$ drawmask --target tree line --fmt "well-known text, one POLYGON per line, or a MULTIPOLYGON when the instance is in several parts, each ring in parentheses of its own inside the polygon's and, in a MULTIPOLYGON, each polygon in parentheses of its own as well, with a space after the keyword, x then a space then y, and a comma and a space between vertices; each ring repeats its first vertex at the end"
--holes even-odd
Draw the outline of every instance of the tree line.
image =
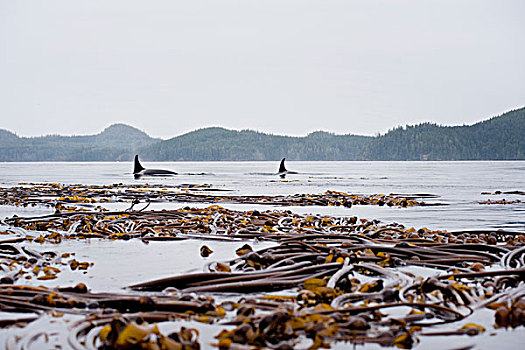
POLYGON ((238 131, 215 127, 196 130, 167 140, 156 139, 133 127, 122 124, 114 124, 98 134, 85 136, 62 136, 56 135, 28 138, 20 137, 9 131, 0 129, 0 161, 8 162, 19 161, 131 161, 134 154, 140 154, 142 159, 150 161, 190 161, 249 160, 253 161, 278 160, 285 157, 291 160, 441 160, 525 160, 525 107, 472 125, 456 126, 445 126, 429 123, 394 128, 385 134, 374 137, 355 135, 341 135, 320 131, 314 132, 304 137, 295 137, 275 135, 248 130, 238 131))

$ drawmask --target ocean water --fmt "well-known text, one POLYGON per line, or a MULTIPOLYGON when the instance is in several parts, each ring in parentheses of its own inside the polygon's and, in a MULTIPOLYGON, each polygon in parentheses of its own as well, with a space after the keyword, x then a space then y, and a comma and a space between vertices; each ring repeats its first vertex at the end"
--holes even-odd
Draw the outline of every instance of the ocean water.
MULTIPOLYGON (((220 204, 225 207, 238 210, 264 209, 290 210, 300 213, 346 216, 380 220, 385 223, 398 222, 408 227, 452 230, 479 229, 525 231, 525 196, 502 193, 510 191, 525 191, 525 162, 484 161, 480 162, 287 162, 287 168, 298 173, 287 175, 284 181, 276 174, 279 162, 142 162, 146 168, 170 169, 180 174, 170 177, 133 179, 132 162, 74 162, 0 163, 0 187, 9 187, 24 183, 38 183, 47 182, 67 184, 103 185, 118 184, 160 184, 164 185, 207 184, 226 191, 212 194, 257 195, 281 195, 301 193, 317 194, 330 190, 359 194, 432 194, 439 197, 425 201, 444 205, 406 208, 399 208, 371 206, 335 207, 310 206, 306 207, 274 207, 267 205, 220 204), (519 200, 523 203, 482 205, 477 202, 489 200, 519 200), (501 191, 500 195, 486 195, 481 193, 501 191)), ((123 292, 125 287, 135 283, 191 272, 201 272, 210 261, 225 261, 236 257, 235 252, 245 242, 229 242, 209 240, 192 240, 172 242, 153 242, 146 244, 138 240, 118 241, 90 239, 86 240, 67 240, 58 245, 48 243, 31 246, 38 251, 52 250, 61 253, 76 253, 76 259, 95 263, 87 272, 63 270, 54 281, 20 281, 16 283, 31 283, 50 287, 70 285, 83 281, 93 292, 123 292), (215 252, 208 258, 201 258, 198 250, 204 243, 215 252)), ((415 347, 419 349, 454 348, 491 348, 498 346, 505 348, 519 348, 525 339, 525 332, 522 328, 510 331, 500 330, 473 337, 420 337, 421 341, 415 347)), ((40 215, 50 213, 53 209, 34 207, 27 208, 0 206, 0 217, 40 215)), ((462 323, 475 322, 491 329, 494 316, 483 311, 475 314, 462 323)), ((218 329, 200 328, 203 347, 208 349, 218 329)), ((188 205, 187 203, 153 203, 148 209, 173 209, 188 205)), ((341 350, 349 347, 371 349, 381 349, 378 345, 370 344, 360 345, 338 344, 333 347, 341 350)), ((255 251, 273 243, 251 241, 255 251)), ((127 204, 107 204, 110 209, 127 208, 127 204)), ((0 332, 0 348, 10 332, 0 332)), ((203 207, 211 204, 193 203, 189 205, 203 207)))
MULTIPOLYGON (((378 219, 385 223, 397 222, 409 227, 448 230, 479 229, 525 231, 525 203, 500 205, 481 205, 476 201, 501 199, 525 201, 524 195, 481 195, 482 192, 525 191, 525 162, 287 162, 287 168, 299 173, 287 175, 284 182, 276 173, 279 162, 143 162, 146 168, 172 169, 180 174, 172 177, 145 177, 137 180, 132 176, 132 163, 109 162, 79 163, 59 162, 37 163, 0 163, 0 186, 7 187, 30 182, 39 183, 86 184, 107 185, 116 183, 177 185, 186 184, 208 184, 225 191, 212 194, 269 195, 304 193, 323 193, 330 190, 361 194, 393 193, 402 194, 426 193, 440 196, 427 201, 444 205, 406 208, 355 205, 350 208, 328 206, 305 206, 289 207, 220 203, 224 207, 237 210, 267 209, 288 210, 302 214, 319 214, 337 216, 355 216, 368 219, 378 219)), ((117 291, 128 285, 150 279, 165 277, 176 273, 202 271, 208 261, 200 257, 198 250, 203 243, 199 241, 155 242, 146 245, 138 241, 116 242, 100 240, 65 241, 59 245, 46 244, 42 247, 61 252, 79 252, 79 258, 97 262, 88 275, 70 272, 61 274, 58 280, 40 281, 45 285, 52 286, 83 281, 96 291, 117 291)), ((205 241, 215 253, 208 259, 227 260, 235 257, 235 250, 243 243, 233 242, 205 241)), ((0 206, 0 218, 10 217, 15 214, 19 216, 34 216, 52 213, 52 208, 0 206)), ((212 204, 200 203, 152 203, 148 209, 157 210, 179 208, 185 206, 206 207, 212 204)), ((104 204, 109 209, 126 209, 130 203, 104 204)), ((269 243, 255 242, 254 249, 262 248, 269 243)))
MULTIPOLYGON (((50 182, 68 184, 161 184, 168 185, 191 184, 208 184, 229 191, 224 194, 245 195, 270 195, 304 193, 317 194, 330 190, 360 194, 411 194, 420 193, 436 195, 440 198, 425 200, 430 203, 443 203, 443 206, 400 208, 369 206, 355 206, 351 208, 333 207, 301 207, 289 208, 297 212, 381 219, 385 223, 396 222, 409 226, 452 230, 475 229, 486 229, 525 230, 525 204, 481 205, 477 201, 496 200, 520 200, 525 203, 525 196, 507 194, 482 196, 482 192, 525 191, 525 162, 485 161, 467 162, 287 162, 288 169, 299 173, 287 175, 285 182, 276 174, 280 162, 142 162, 146 168, 169 169, 178 172, 178 176, 157 178, 151 177, 135 180, 132 174, 132 162, 53 162, 31 163, 0 163, 0 186, 7 187, 26 182, 50 182)), ((0 208, 0 218, 20 210, 23 216, 23 209, 0 208)), ((155 205, 151 208, 175 208, 185 205, 180 203, 155 205)), ((231 209, 252 209, 243 204, 222 204, 231 209)))

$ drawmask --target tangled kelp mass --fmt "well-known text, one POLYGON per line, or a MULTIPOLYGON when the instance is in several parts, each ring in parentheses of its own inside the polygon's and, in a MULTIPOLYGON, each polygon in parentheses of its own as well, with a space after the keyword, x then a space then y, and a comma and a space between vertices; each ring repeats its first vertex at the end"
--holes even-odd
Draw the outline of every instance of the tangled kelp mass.
POLYGON ((395 224, 384 226, 377 220, 358 219, 357 217, 336 217, 316 215, 303 215, 295 214, 290 211, 240 211, 230 210, 215 205, 207 208, 194 208, 186 207, 176 210, 148 211, 125 211, 111 212, 107 211, 85 212, 71 211, 36 217, 12 217, 4 221, 13 227, 10 231, 22 234, 32 231, 33 235, 25 234, 26 239, 38 241, 59 241, 63 238, 110 238, 119 239, 142 238, 146 240, 163 239, 181 239, 191 237, 214 238, 241 238, 278 239, 294 237, 306 233, 327 235, 327 234, 368 232, 373 229, 379 235, 386 231, 394 231, 396 236, 418 238, 422 235, 432 235, 431 231, 423 228, 416 232, 404 230, 401 225, 395 224))
POLYGON ((214 192, 218 191, 224 192, 229 190, 213 188, 209 185, 193 185, 189 184, 175 186, 153 185, 148 184, 140 185, 131 185, 115 184, 108 186, 69 185, 38 183, 29 183, 22 186, 0 189, 0 204, 21 206, 38 205, 58 206, 58 210, 72 204, 82 205, 109 202, 138 202, 142 201, 155 202, 220 203, 263 204, 281 206, 335 206, 370 205, 403 207, 437 205, 443 205, 439 203, 429 203, 415 200, 421 198, 434 199, 438 197, 430 194, 387 195, 383 194, 366 195, 358 194, 351 194, 334 191, 327 191, 322 194, 298 194, 291 196, 266 196, 262 195, 252 196, 214 195, 210 193, 191 193, 197 191, 214 192))
MULTIPOLYGON (((59 185, 42 186, 33 184, 6 190, 12 205, 46 205, 54 207, 54 214, 29 217, 12 216, 2 221, 3 232, 10 236, 0 241, 2 276, 0 291, 1 325, 7 332, 5 347, 9 349, 56 347, 80 349, 193 349, 213 347, 223 349, 273 348, 277 349, 338 347, 350 343, 357 345, 376 344, 388 347, 411 348, 432 338, 469 336, 473 339, 504 329, 522 328, 525 324, 525 233, 505 230, 481 230, 451 231, 409 227, 351 216, 305 215, 288 210, 233 210, 214 205, 204 208, 185 207, 169 210, 135 209, 140 204, 156 200, 169 201, 161 192, 168 191, 164 186, 150 190, 131 185, 128 192, 122 184, 111 187, 83 186, 82 192, 78 188, 59 185), (205 272, 181 273, 159 279, 138 280, 119 293, 93 292, 83 283, 53 288, 38 286, 38 281, 56 278, 64 269, 89 275, 93 262, 76 260, 75 252, 57 253, 47 247, 70 241, 82 241, 88 239, 159 241, 167 241, 204 240, 196 259, 207 259, 205 272), (204 243, 212 240, 238 242, 234 260, 214 261, 214 251, 204 243), (103 207, 103 197, 108 201, 121 201, 129 208, 114 212, 103 207), (252 248, 257 241, 270 241, 270 246, 260 249, 252 248), (40 193, 20 188, 39 188, 40 193)), ((330 191, 316 198, 334 198, 341 193, 330 191)), ((235 196, 238 203, 251 203, 252 197, 235 196)), ((183 186, 197 190, 211 190, 205 186, 183 186)), ((317 205, 306 196, 302 195, 308 205, 317 205)), ((296 205, 288 199, 277 205, 296 205)))
POLYGON ((75 257, 76 252, 58 254, 52 251, 39 252, 26 246, 17 247, 16 245, 6 243, 14 240, 6 241, 0 241, 0 258, 1 260, 0 267, 3 273, 0 281, 4 284, 14 283, 18 279, 22 279, 30 280, 34 278, 38 280, 50 280, 55 279, 65 266, 72 270, 84 271, 94 264, 86 261, 78 261, 75 257))

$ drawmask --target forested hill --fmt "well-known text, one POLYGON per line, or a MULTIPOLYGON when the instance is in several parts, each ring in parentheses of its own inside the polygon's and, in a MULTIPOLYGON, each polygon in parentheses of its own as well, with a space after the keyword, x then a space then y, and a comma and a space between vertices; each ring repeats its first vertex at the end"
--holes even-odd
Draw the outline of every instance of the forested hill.
POLYGON ((525 160, 525 108, 521 108, 470 126, 439 126, 434 124, 426 123, 414 126, 399 127, 381 136, 377 137, 365 146, 359 158, 366 160, 525 160))
POLYGON ((350 135, 338 135, 320 131, 314 132, 304 137, 296 137, 273 135, 248 130, 238 131, 215 127, 201 129, 166 140, 156 139, 133 127, 122 124, 114 124, 97 135, 81 136, 48 136, 28 138, 19 136, 9 131, 0 129, 0 161, 131 161, 134 154, 139 154, 143 160, 153 161, 206 160, 278 160, 284 157, 293 160, 525 160, 525 107, 470 126, 440 126, 428 123, 397 128, 377 137, 350 135))
POLYGON ((133 127, 122 124, 114 124, 98 134, 85 136, 63 136, 53 135, 38 137, 20 137, 6 130, 0 130, 0 161, 109 161, 122 160, 129 161, 140 147, 160 141, 133 127))
POLYGON ((305 137, 295 137, 271 135, 247 130, 235 131, 214 127, 194 131, 174 138, 144 147, 141 151, 142 157, 157 160, 278 160, 285 156, 290 160, 355 160, 366 143, 370 141, 371 137, 351 135, 336 135, 324 132, 314 132, 305 137))

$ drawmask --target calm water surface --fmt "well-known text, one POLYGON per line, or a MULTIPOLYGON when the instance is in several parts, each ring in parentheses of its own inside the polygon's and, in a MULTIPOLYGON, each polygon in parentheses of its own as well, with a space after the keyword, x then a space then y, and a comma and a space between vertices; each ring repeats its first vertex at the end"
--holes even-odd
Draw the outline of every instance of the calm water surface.
MULTIPOLYGON (((266 195, 308 193, 321 193, 331 190, 360 194, 408 194, 419 193, 434 194, 440 197, 429 201, 447 204, 442 206, 395 208, 371 206, 335 207, 299 207, 285 208, 300 213, 323 214, 338 216, 357 216, 361 218, 379 219, 385 223, 397 222, 408 226, 450 230, 469 229, 501 229, 525 231, 525 204, 493 205, 480 205, 476 201, 504 199, 525 201, 525 196, 515 195, 482 196, 481 192, 510 191, 525 191, 525 162, 287 162, 288 169, 299 173, 287 176, 285 182, 275 175, 279 162, 142 162, 146 167, 175 170, 180 174, 174 177, 133 179, 131 163, 105 162, 89 163, 0 163, 0 186, 9 187, 28 182, 49 182, 67 184, 160 184, 169 185, 192 184, 210 184, 214 187, 229 190, 226 194, 247 195, 266 195)), ((77 260, 94 262, 94 266, 86 272, 64 270, 56 280, 32 282, 51 287, 86 283, 92 291, 122 292, 124 287, 136 283, 183 273, 202 271, 208 262, 232 259, 242 242, 201 241, 191 240, 176 242, 153 242, 147 245, 138 240, 118 241, 93 239, 89 240, 67 240, 56 246, 48 243, 36 248, 41 251, 76 252, 77 260), (210 258, 201 258, 198 252, 204 242, 215 252, 210 258)), ((467 336, 449 337, 420 337, 420 342, 414 346, 419 349, 458 348, 520 348, 525 340, 523 329, 499 330, 471 338, 467 336)), ((52 211, 48 208, 18 208, 0 205, 0 217, 41 215, 52 211)), ((213 336, 218 330, 209 325, 191 324, 201 331, 201 342, 205 348, 214 341, 213 336)), ((492 329, 493 316, 482 310, 463 321, 477 323, 492 329)), ((379 345, 370 344, 362 345, 337 344, 332 347, 338 349, 354 348, 381 349, 379 345)), ((154 203, 149 209, 172 209, 182 207, 185 203, 154 203)), ((254 205, 220 204, 227 208, 243 210, 253 209, 254 205)), ((255 249, 260 249, 272 243, 250 242, 255 249)), ((9 333, 0 331, 0 348, 9 333)), ((269 209, 283 210, 283 207, 258 206, 258 210, 269 209)), ((124 204, 108 204, 108 208, 117 209, 124 204)), ((190 204, 194 206, 207 206, 210 204, 190 204)))
MULTIPOLYGON (((210 184, 216 187, 231 190, 228 194, 245 195, 265 195, 307 193, 321 193, 330 190, 361 194, 391 193, 404 194, 422 193, 435 194, 441 197, 428 201, 448 204, 446 206, 409 208, 405 209, 369 206, 355 206, 351 208, 329 207, 304 207, 292 208, 296 212, 336 215, 356 215, 360 217, 380 219, 384 222, 398 222, 408 226, 453 230, 464 229, 492 229, 525 230, 525 204, 499 205, 480 205, 476 201, 504 199, 525 201, 525 196, 509 195, 487 196, 480 193, 485 192, 525 190, 525 162, 484 161, 480 162, 287 162, 287 168, 300 174, 287 175, 285 183, 275 174, 279 162, 143 162, 146 168, 172 169, 180 174, 174 177, 134 179, 131 173, 132 164, 119 162, 73 163, 66 162, 40 163, 0 163, 0 186, 14 186, 22 182, 55 182, 67 184, 121 184, 154 183, 170 185, 187 184, 210 184)), ((1 208, 0 216, 9 215, 13 208, 1 208)), ((246 210, 246 206, 230 204, 224 207, 246 210)), ((161 207, 179 207, 184 204, 162 204, 161 207)))

